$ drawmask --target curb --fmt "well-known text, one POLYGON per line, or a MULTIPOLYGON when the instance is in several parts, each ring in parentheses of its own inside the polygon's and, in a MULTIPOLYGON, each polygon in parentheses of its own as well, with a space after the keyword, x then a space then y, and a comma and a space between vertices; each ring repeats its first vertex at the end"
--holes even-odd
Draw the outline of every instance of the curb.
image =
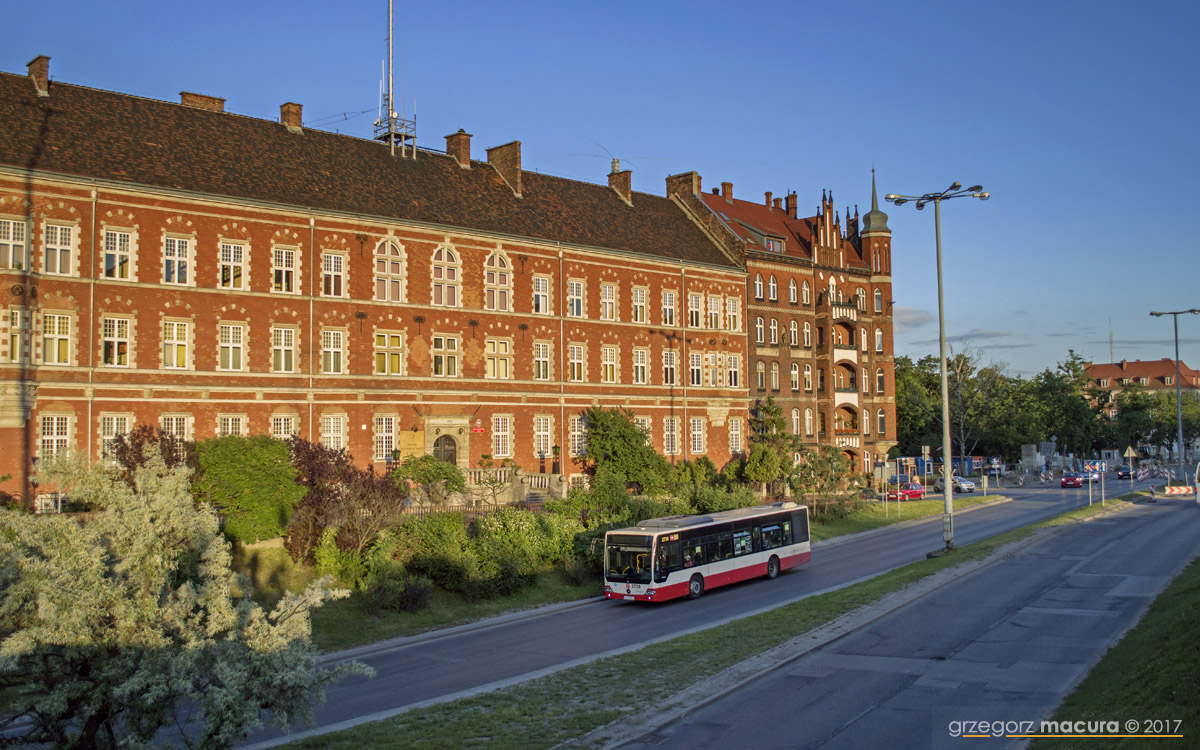
MULTIPOLYGON (((844 543, 878 535, 893 529, 910 527, 935 520, 940 519, 942 515, 929 515, 879 527, 874 529, 843 535, 812 543, 813 550, 835 546, 844 543)), ((1005 496, 998 496, 997 499, 953 511, 956 516, 981 509, 992 507, 1013 501, 1013 498, 1005 496)))

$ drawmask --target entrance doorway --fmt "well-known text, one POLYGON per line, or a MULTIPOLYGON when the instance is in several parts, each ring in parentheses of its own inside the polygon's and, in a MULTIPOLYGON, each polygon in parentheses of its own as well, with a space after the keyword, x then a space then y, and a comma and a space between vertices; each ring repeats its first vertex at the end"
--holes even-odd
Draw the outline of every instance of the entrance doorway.
POLYGON ((433 453, 434 457, 439 460, 453 465, 457 465, 457 447, 456 442, 452 436, 448 435, 442 435, 435 440, 433 453))

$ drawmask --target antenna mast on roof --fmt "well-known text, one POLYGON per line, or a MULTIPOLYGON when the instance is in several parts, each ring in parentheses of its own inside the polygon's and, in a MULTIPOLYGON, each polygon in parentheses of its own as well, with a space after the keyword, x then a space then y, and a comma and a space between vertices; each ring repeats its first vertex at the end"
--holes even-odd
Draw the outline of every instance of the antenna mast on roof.
POLYGON ((374 124, 374 139, 389 144, 393 156, 395 155, 397 143, 399 143, 401 156, 408 156, 410 151, 413 158, 416 158, 416 147, 415 110, 412 119, 408 119, 396 113, 394 106, 393 81, 393 0, 388 1, 388 38, 387 90, 383 97, 383 108, 374 124))

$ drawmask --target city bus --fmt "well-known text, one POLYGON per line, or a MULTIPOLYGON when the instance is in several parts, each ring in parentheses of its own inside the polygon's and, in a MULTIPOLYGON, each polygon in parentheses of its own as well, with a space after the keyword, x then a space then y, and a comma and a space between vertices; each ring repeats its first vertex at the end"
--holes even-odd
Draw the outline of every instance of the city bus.
POLYGON ((705 590, 757 577, 775 578, 780 571, 799 566, 810 559, 809 508, 792 502, 781 502, 767 505, 691 516, 675 516, 646 520, 635 526, 607 532, 604 545, 605 598, 633 601, 664 601, 685 596, 691 599, 699 598, 705 590))

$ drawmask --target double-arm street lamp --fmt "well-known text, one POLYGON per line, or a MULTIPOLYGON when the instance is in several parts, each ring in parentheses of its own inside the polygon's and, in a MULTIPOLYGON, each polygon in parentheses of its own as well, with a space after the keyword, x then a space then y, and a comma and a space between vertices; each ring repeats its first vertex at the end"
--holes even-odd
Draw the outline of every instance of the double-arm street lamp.
POLYGON ((940 203, 944 200, 961 197, 971 197, 986 201, 991 195, 982 191, 982 186, 977 185, 963 190, 960 182, 956 181, 944 191, 915 196, 892 194, 885 195, 885 200, 897 206, 915 200, 917 210, 921 210, 931 202, 935 209, 935 221, 939 331, 941 379, 943 458, 943 489, 944 497, 943 536, 946 551, 954 549, 953 532, 953 490, 952 449, 949 410, 948 376, 944 314, 940 227, 940 203))
POLYGON ((1177 400, 1177 436, 1179 448, 1178 460, 1179 472, 1179 478, 1186 480, 1187 476, 1185 472, 1185 459, 1186 449, 1183 436, 1180 373, 1179 343, 1178 334, 1178 316, 1182 314, 1200 314, 1200 309, 1189 309, 1180 311, 1160 312, 1149 312, 1151 316, 1160 317, 1166 315, 1173 315, 1174 327, 1175 365, 1175 385, 1177 400))

